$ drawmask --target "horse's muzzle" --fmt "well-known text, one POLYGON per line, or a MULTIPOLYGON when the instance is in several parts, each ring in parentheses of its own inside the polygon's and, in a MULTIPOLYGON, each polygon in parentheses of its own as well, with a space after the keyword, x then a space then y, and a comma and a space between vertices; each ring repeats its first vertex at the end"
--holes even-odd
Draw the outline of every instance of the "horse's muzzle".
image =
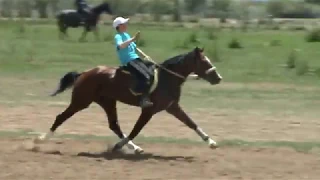
POLYGON ((212 85, 219 84, 221 82, 222 78, 222 76, 217 72, 216 67, 213 67, 207 70, 202 78, 209 82, 212 85))

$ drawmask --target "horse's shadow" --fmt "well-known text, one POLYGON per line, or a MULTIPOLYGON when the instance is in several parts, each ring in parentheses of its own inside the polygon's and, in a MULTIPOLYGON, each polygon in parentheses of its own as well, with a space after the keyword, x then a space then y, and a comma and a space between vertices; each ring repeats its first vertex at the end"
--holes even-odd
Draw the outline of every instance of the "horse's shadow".
POLYGON ((131 153, 126 153, 121 151, 119 152, 111 152, 105 151, 103 152, 98 153, 82 152, 77 154, 77 156, 85 157, 90 158, 95 158, 100 159, 102 158, 106 160, 115 160, 119 159, 123 160, 134 161, 155 160, 160 161, 177 161, 192 162, 194 161, 194 157, 192 156, 170 156, 156 155, 152 153, 135 154, 131 153))

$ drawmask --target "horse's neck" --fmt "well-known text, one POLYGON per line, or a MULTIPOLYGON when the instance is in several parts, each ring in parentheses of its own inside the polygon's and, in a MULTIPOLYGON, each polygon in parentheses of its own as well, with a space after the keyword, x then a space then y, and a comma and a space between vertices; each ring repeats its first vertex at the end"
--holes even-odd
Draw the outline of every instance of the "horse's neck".
POLYGON ((101 5, 94 8, 93 7, 93 11, 96 13, 94 14, 100 15, 104 10, 102 6, 101 5))
MULTIPOLYGON (((189 67, 184 63, 179 63, 181 64, 177 64, 173 65, 169 68, 168 69, 184 77, 185 77, 185 78, 182 83, 183 83, 192 72, 193 71, 189 69, 191 68, 187 68, 189 67)), ((180 77, 179 78, 180 80, 180 77)))

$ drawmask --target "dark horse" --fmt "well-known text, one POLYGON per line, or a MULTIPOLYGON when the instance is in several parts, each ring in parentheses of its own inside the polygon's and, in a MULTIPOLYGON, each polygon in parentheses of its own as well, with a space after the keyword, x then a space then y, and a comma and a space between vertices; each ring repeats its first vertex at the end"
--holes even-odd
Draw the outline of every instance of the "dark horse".
POLYGON ((104 2, 104 3, 92 8, 91 12, 92 12, 90 16, 84 19, 86 20, 84 22, 82 16, 75 10, 61 10, 56 16, 59 29, 60 38, 64 38, 67 34, 67 30, 69 27, 76 28, 80 26, 84 26, 84 30, 79 40, 84 41, 87 34, 87 32, 92 31, 92 29, 95 34, 97 39, 99 38, 98 30, 97 28, 97 24, 99 20, 100 15, 104 12, 107 13, 112 14, 112 12, 110 8, 108 3, 104 2))
POLYGON ((179 104, 181 89, 189 74, 194 73, 212 84, 218 84, 223 79, 216 70, 216 68, 204 54, 204 50, 197 47, 187 53, 173 57, 160 64, 163 68, 155 68, 155 73, 150 98, 154 105, 143 109, 134 127, 129 136, 124 135, 118 123, 116 103, 118 101, 134 106, 139 106, 139 97, 130 91, 132 79, 130 74, 124 70, 124 67, 116 68, 104 66, 100 66, 80 73, 74 72, 70 72, 61 78, 59 88, 51 95, 54 96, 73 86, 71 103, 66 110, 57 116, 55 121, 51 127, 49 133, 44 134, 35 139, 36 143, 46 140, 50 136, 56 131, 59 126, 76 113, 88 107, 93 102, 99 104, 104 110, 108 118, 109 128, 122 140, 114 146, 114 150, 120 149, 123 145, 127 145, 129 148, 133 149, 140 154, 143 150, 131 141, 137 136, 142 129, 156 113, 165 110, 197 133, 202 139, 208 143, 211 148, 217 148, 216 142, 209 137, 183 110, 179 104))

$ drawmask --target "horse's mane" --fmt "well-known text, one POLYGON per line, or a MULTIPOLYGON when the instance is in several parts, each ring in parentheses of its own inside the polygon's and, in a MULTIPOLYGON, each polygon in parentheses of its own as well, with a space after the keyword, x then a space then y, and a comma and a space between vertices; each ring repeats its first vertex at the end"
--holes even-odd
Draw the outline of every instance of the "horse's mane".
POLYGON ((181 63, 185 58, 185 56, 186 56, 191 52, 189 52, 185 54, 181 54, 170 58, 161 63, 162 66, 167 67, 172 65, 176 65, 181 63))
POLYGON ((92 10, 95 11, 100 11, 101 9, 102 8, 107 7, 109 11, 110 9, 109 3, 105 2, 102 3, 93 7, 92 10))

